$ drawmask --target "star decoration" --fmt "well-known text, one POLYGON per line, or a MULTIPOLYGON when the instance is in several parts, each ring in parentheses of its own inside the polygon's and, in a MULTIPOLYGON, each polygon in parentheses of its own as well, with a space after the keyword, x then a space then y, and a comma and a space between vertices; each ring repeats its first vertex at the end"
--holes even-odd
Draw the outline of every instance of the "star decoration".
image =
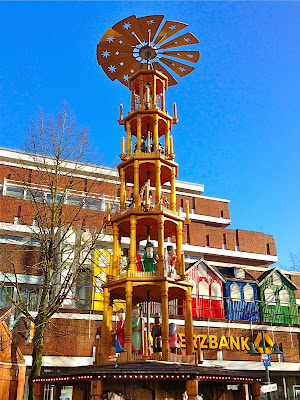
POLYGON ((179 69, 181 72, 185 72, 185 68, 183 67, 179 67, 179 69))
POLYGON ((134 73, 134 70, 133 69, 129 72, 134 73))
POLYGON ((117 52, 116 50, 115 55, 119 55, 120 54, 118 50, 117 52))
POLYGON ((116 68, 115 65, 110 65, 108 68, 108 69, 111 73, 116 72, 116 68))
POLYGON ((133 31, 132 30, 131 35, 135 35, 135 32, 133 31))
POLYGON ((110 56, 110 53, 106 50, 102 52, 102 57, 108 58, 106 57, 110 56))
POLYGON ((129 81, 129 77, 127 73, 126 75, 123 75, 123 80, 127 82, 129 81))
POLYGON ((153 20, 148 20, 147 23, 149 25, 154 24, 155 21, 153 20))
POLYGON ((193 58, 194 57, 193 54, 188 54, 187 57, 189 58, 193 58))
POLYGON ((188 42, 191 40, 188 36, 187 38, 184 38, 185 41, 188 42))
POLYGON ((126 23, 124 23, 123 27, 122 25, 123 29, 124 29, 128 30, 131 26, 132 25, 128 22, 126 23))
POLYGON ((113 36, 109 36, 107 39, 107 40, 109 43, 113 42, 115 38, 113 36))
POLYGON ((175 30, 176 29, 176 25, 172 25, 168 28, 171 30, 175 30))
POLYGON ((122 62, 120 62, 120 66, 123 66, 125 64, 122 62))

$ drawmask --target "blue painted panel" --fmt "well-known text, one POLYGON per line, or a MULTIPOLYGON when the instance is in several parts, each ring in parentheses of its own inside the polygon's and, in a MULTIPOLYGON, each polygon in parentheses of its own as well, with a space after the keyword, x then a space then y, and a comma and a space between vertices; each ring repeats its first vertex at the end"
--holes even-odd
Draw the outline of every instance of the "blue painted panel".
POLYGON ((255 321, 260 321, 259 306, 258 301, 257 288, 255 284, 250 283, 250 285, 253 289, 254 297, 254 302, 249 302, 244 300, 244 293, 243 289, 247 282, 239 282, 227 281, 225 284, 225 292, 224 294, 226 299, 225 304, 225 315, 226 319, 236 320, 255 321), (232 283, 236 283, 239 287, 241 296, 241 301, 231 300, 230 295, 230 287, 232 283))

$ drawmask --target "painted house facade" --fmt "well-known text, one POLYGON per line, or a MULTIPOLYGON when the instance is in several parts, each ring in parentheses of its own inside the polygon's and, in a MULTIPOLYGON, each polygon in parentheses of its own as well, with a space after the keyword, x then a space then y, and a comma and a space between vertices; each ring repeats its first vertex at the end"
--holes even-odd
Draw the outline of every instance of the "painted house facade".
POLYGON ((259 284, 259 290, 261 302, 262 317, 264 322, 283 324, 299 324, 297 306, 295 292, 298 288, 288 277, 284 276, 278 268, 273 269, 265 272, 258 278, 259 284))

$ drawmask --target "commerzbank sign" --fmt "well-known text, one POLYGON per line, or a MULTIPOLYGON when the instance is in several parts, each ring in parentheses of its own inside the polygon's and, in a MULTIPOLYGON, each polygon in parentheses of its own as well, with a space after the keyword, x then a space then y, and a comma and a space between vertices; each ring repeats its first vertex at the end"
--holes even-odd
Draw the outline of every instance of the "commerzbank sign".
MULTIPOLYGON (((248 343, 249 343, 249 337, 237 336, 236 337, 232 336, 221 336, 200 334, 196 335, 194 333, 193 338, 194 347, 196 348, 200 347, 200 349, 223 350, 223 349, 232 350, 240 350, 238 351, 250 350, 248 343)), ((185 347, 185 335, 180 332, 180 336, 182 340, 181 347, 185 347)))

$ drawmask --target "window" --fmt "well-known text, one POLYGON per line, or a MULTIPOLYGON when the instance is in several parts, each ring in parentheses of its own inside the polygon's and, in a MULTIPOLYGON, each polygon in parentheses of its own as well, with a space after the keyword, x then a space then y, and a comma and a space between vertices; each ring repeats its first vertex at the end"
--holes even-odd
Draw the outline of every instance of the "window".
POLYGON ((248 302, 254 302, 254 291, 253 287, 249 284, 246 284, 243 289, 244 296, 244 300, 248 302))
POLYGON ((270 288, 266 288, 264 291, 264 294, 266 305, 276 305, 275 295, 274 291, 270 288))
POLYGON ((0 351, 4 350, 3 349, 4 336, 2 335, 0 335, 0 351))
POLYGON ((290 304, 289 294, 287 290, 285 289, 283 289, 279 291, 279 301, 281 306, 287 306, 287 308, 290 304))
POLYGON ((224 212, 225 211, 221 210, 221 218, 224 218, 224 212))
POLYGON ((241 301, 241 297, 240 286, 236 283, 232 283, 230 286, 230 294, 231 300, 236 301, 241 301))
MULTIPOLYGON (((53 203, 53 199, 52 194, 47 194, 46 198, 47 202, 52 204, 53 203)), ((62 195, 57 195, 56 198, 56 203, 54 204, 60 204, 62 200, 62 195)))
POLYGON ((220 299, 222 297, 222 293, 220 284, 218 282, 214 281, 211 285, 211 296, 215 299, 220 299))
POLYGON ((201 296, 203 298, 209 298, 209 287, 208 283, 204 280, 203 280, 199 283, 198 288, 199 292, 199 296, 201 296))
POLYGON ((87 209, 96 210, 100 211, 101 209, 101 201, 97 199, 90 198, 86 198, 85 201, 85 208, 87 209))
MULTIPOLYGON (((5 309, 10 307, 11 306, 11 302, 4 291, 2 287, 0 289, 0 309, 5 309)), ((13 287, 6 287, 6 289, 8 293, 12 298, 13 296, 13 287)))
POLYGON ((39 191, 40 190, 31 189, 27 189, 26 192, 26 200, 42 202, 44 201, 44 197, 43 192, 39 191))
POLYGON ((209 240, 209 235, 206 235, 206 247, 210 247, 209 240))
POLYGON ((15 197, 21 199, 25 198, 24 197, 24 190, 23 188, 15 187, 6 187, 6 195, 8 196, 15 197))
POLYGON ((77 206, 81 206, 83 202, 83 198, 78 196, 68 196, 67 199, 67 204, 70 205, 77 206))
POLYGON ((227 248, 226 235, 227 234, 223 234, 223 240, 222 249, 226 249, 227 248))

